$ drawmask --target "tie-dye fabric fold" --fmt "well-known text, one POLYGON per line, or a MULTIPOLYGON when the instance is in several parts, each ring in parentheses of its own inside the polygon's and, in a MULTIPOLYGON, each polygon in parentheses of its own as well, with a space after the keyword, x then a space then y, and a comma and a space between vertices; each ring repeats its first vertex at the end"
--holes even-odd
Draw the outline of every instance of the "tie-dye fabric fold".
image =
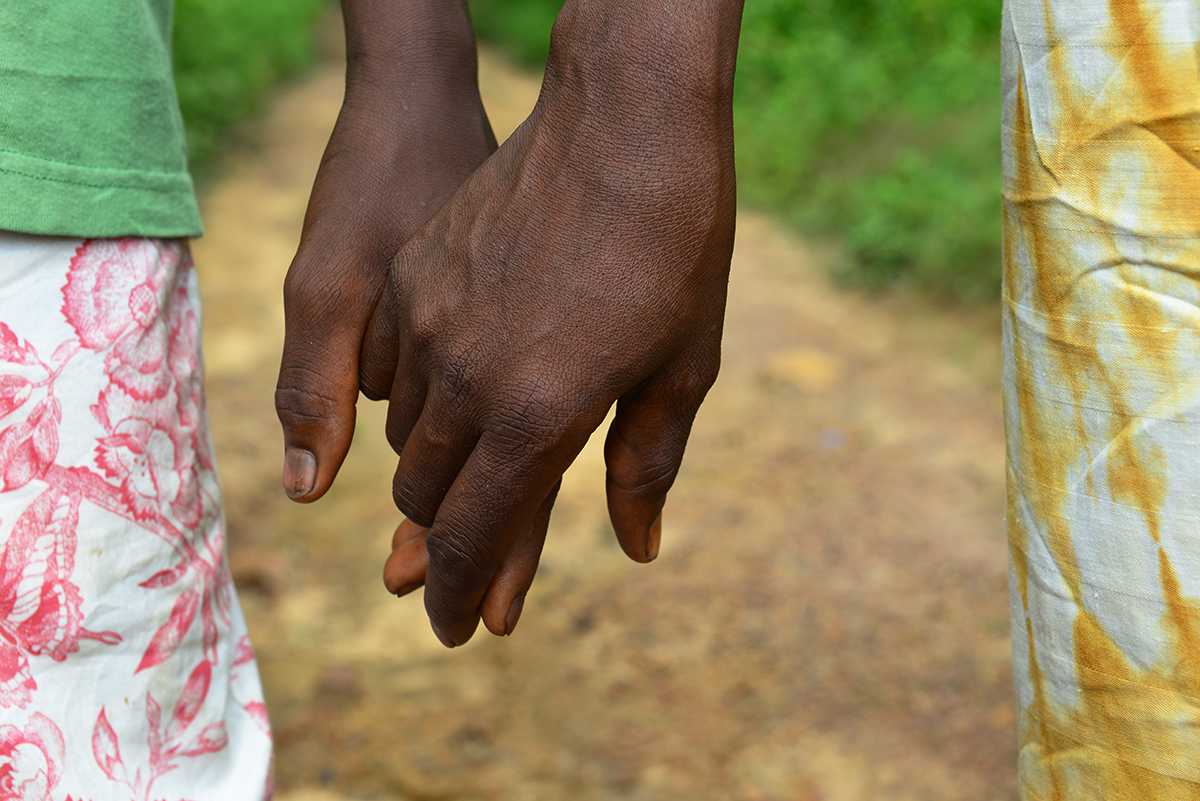
POLYGON ((1021 720, 1019 764, 1021 797, 1030 801, 1165 801, 1200 798, 1200 4, 1193 0, 1007 0, 1004 10, 1004 341, 1015 668, 1021 720))

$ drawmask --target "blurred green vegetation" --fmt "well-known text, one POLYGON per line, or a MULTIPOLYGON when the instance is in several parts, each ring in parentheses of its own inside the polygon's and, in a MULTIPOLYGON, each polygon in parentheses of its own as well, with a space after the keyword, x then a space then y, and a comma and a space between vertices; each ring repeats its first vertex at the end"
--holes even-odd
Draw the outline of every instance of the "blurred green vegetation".
POLYGON ((202 173, 221 143, 221 136, 231 124, 253 112, 268 89, 280 79, 309 64, 314 54, 316 20, 329 6, 328 0, 176 0, 173 39, 176 84, 186 128, 191 162, 202 173))
MULTIPOLYGON (((957 299, 993 298, 998 282, 1000 209, 999 186, 999 0, 750 0, 746 3, 735 104, 740 192, 748 204, 769 210, 804 231, 844 242, 838 275, 849 282, 874 288, 905 284, 957 299)), ((476 0, 471 7, 481 33, 532 65, 545 59, 550 28, 561 0, 476 0)))

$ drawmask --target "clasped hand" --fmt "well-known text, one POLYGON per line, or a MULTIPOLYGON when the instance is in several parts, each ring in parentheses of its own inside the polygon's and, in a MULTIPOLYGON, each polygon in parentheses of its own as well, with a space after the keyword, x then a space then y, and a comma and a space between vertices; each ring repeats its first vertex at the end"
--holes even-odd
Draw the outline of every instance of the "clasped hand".
POLYGON ((275 402, 285 435, 284 488, 296 502, 315 502, 329 489, 351 443, 358 394, 388 403, 386 437, 398 456, 392 495, 408 521, 398 529, 383 573, 388 590, 400 595, 425 585, 425 603, 435 634, 449 647, 467 642, 481 619, 493 634, 511 634, 535 575, 560 478, 615 403, 617 408, 605 445, 608 509, 617 538, 628 557, 646 563, 658 555, 663 504, 680 468, 692 422, 717 374, 735 213, 732 137, 726 115, 701 105, 656 114, 653 86, 636 102, 614 102, 607 87, 570 59, 552 59, 537 107, 525 122, 498 150, 474 83, 473 52, 469 77, 439 76, 415 102, 385 90, 386 81, 349 79, 347 97, 316 180, 300 246, 285 283, 286 339, 275 402))

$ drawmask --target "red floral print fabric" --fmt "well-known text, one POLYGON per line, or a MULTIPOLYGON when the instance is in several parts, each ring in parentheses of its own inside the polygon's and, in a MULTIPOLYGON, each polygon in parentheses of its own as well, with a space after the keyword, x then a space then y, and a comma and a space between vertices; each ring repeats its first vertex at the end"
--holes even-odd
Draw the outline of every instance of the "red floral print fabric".
POLYGON ((142 239, 74 241, 0 234, 0 801, 204 801, 261 800, 270 796, 271 735, 253 654, 226 564, 224 520, 204 408, 196 273, 184 242, 142 239))

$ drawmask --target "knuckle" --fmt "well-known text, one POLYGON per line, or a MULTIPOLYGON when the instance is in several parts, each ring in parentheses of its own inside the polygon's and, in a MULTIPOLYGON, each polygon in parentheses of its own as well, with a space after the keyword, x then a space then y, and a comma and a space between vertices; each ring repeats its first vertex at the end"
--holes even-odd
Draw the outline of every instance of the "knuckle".
POLYGON ((500 404, 493 418, 493 427, 496 433, 514 449, 537 458, 570 436, 579 425, 580 410, 584 405, 576 395, 562 384, 549 381, 541 377, 519 382, 500 404))
POLYGON ((448 452, 454 449, 468 433, 461 418, 444 407, 437 405, 423 413, 421 423, 414 432, 422 449, 428 452, 448 452))
POLYGON ((423 490, 415 480, 400 468, 394 477, 392 489, 393 500, 398 510, 410 520, 424 527, 429 527, 433 524, 436 513, 436 509, 429 499, 429 493, 423 490))
POLYGON ((637 461, 624 462, 608 465, 608 479, 619 489, 630 494, 665 491, 672 486, 679 471, 680 461, 676 453, 661 446, 639 452, 637 461))
POLYGON ((500 461, 511 465, 535 463, 555 447, 561 438, 560 433, 565 427, 555 422, 549 422, 519 410, 503 410, 493 416, 489 429, 491 434, 490 439, 500 461))
POLYGON ((418 348, 426 349, 439 340, 441 333, 445 328, 445 315, 440 303, 434 302, 410 303, 407 310, 408 335, 413 344, 418 348))
POLYGON ((295 264, 288 270, 283 283, 283 293, 285 308, 291 309, 305 305, 320 295, 310 272, 295 264))
POLYGON ((445 260, 435 235, 426 228, 422 228, 411 236, 389 261, 388 275, 392 288, 399 297, 409 297, 413 289, 423 284, 427 284, 432 276, 438 276, 445 260))
POLYGON ((701 396, 705 395, 715 384, 719 377, 721 370, 721 358, 719 353, 717 355, 706 360, 700 367, 696 375, 695 388, 701 396))
POLYGON ((428 539, 427 546, 430 570, 438 575, 440 579, 452 593, 464 593, 472 590, 488 578, 486 548, 461 525, 440 520, 438 528, 428 539))
POLYGON ((286 329, 289 336, 303 332, 311 338, 314 329, 338 330, 344 328, 350 320, 356 319, 357 309, 347 307, 370 290, 360 281, 344 272, 330 269, 322 270, 303 269, 293 266, 284 279, 283 296, 286 329))
POLYGON ((281 378, 274 395, 275 408, 280 421, 286 425, 302 425, 306 423, 319 422, 336 416, 339 403, 335 398, 313 387, 310 382, 317 377, 307 370, 294 368, 281 378))
POLYGON ((678 389, 682 397, 698 405, 706 396, 708 392, 715 384, 719 376, 721 368, 721 355, 719 349, 715 353, 705 354, 693 361, 680 377, 678 389))
POLYGON ((460 352, 451 352, 442 361, 437 380, 440 401, 452 408, 462 407, 473 397, 478 385, 477 370, 468 358, 460 352))
POLYGON ((389 265, 389 275, 395 289, 400 290, 409 285, 409 281, 417 271, 420 259, 418 254, 424 249, 424 235, 417 231, 392 258, 389 265))

